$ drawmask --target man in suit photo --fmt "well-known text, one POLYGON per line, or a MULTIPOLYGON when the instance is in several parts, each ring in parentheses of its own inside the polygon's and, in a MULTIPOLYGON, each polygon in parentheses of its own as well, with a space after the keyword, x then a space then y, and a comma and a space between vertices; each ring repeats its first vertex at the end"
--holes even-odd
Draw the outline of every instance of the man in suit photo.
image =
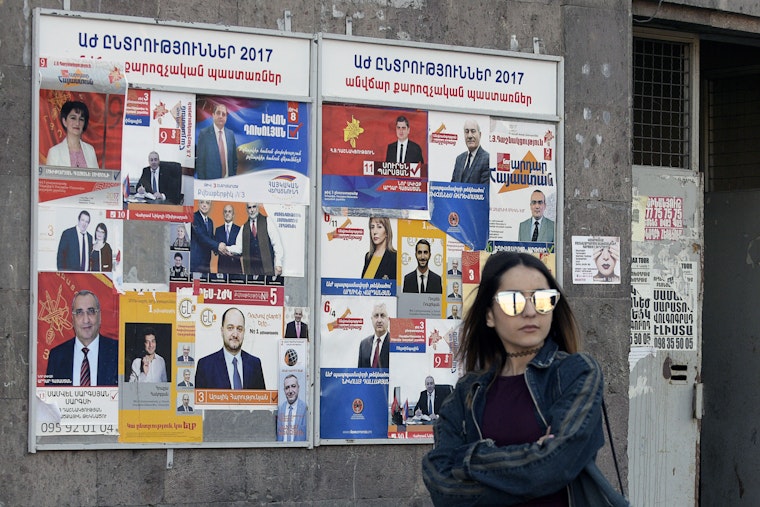
POLYGON ((277 441, 305 441, 307 430, 307 403, 299 398, 299 391, 300 387, 298 379, 295 374, 290 374, 285 377, 283 384, 283 388, 285 396, 285 401, 279 405, 277 419, 277 441))
POLYGON ((190 354, 190 345, 186 343, 182 345, 182 355, 177 357, 177 363, 190 363, 194 362, 194 358, 190 354))
POLYGON ((389 368, 389 347, 390 337, 388 332, 389 328, 390 318, 385 303, 374 305, 371 319, 374 330, 374 334, 363 339, 360 343, 358 358, 358 368, 389 368))
POLYGON ((409 140, 410 127, 408 119, 404 116, 398 116, 396 120, 396 130, 397 140, 388 145, 385 162, 408 163, 424 163, 421 147, 413 141, 409 140))
MULTIPOLYGON (((240 226, 234 223, 234 207, 230 204, 226 204, 223 209, 224 224, 218 227, 215 232, 215 240, 226 245, 234 245, 241 230, 240 226)), ((241 255, 221 255, 218 257, 217 268, 217 273, 238 274, 243 273, 241 262, 241 255)))
POLYGON ((459 260, 457 259, 453 259, 451 263, 452 268, 446 273, 451 276, 461 276, 461 270, 459 270, 459 260))
POLYGON ((455 281, 454 281, 452 285, 452 292, 447 295, 448 299, 454 299, 461 300, 462 296, 460 292, 460 286, 459 282, 455 281))
POLYGON ((193 218, 191 241, 191 271, 207 273, 210 272, 210 265, 212 252, 216 254, 228 254, 227 244, 217 241, 214 236, 214 226, 213 221, 209 215, 211 208, 211 201, 205 200, 198 200, 198 210, 194 213, 193 218))
POLYGON ((554 231, 555 225, 553 221, 544 216, 546 205, 546 201, 544 193, 537 189, 532 192, 531 197, 530 206, 532 217, 520 223, 518 234, 518 241, 525 242, 544 242, 549 243, 554 242, 555 235, 554 231))
POLYGON ((194 385, 191 380, 191 371, 187 368, 183 370, 183 380, 178 383, 176 387, 194 387, 194 385))
POLYGON ((156 200, 163 200, 175 204, 179 204, 179 199, 181 184, 176 178, 181 178, 181 174, 175 173, 161 166, 159 154, 153 150, 149 155, 149 166, 144 168, 136 187, 137 193, 149 193, 153 195, 156 200))
POLYGON ((77 225, 64 230, 59 241, 57 256, 57 267, 58 271, 87 271, 89 267, 89 258, 93 245, 93 237, 87 231, 91 218, 89 212, 83 210, 79 213, 77 225))
POLYGON ((228 255, 242 255, 242 262, 243 272, 248 275, 281 276, 285 254, 284 247, 276 221, 271 215, 262 215, 258 202, 247 202, 248 221, 241 228, 241 233, 237 236, 235 244, 230 246, 227 250, 228 255))
POLYGON ((473 120, 469 119, 464 122, 464 137, 467 150, 458 156, 455 161, 454 169, 451 182, 486 184, 490 182, 490 158, 489 153, 480 146, 481 134, 479 125, 473 120))
POLYGON ((302 321, 303 313, 303 308, 295 308, 293 314, 294 320, 288 323, 287 323, 284 336, 286 338, 309 338, 308 331, 308 325, 302 321))
POLYGON ((53 348, 49 353, 45 381, 46 385, 63 386, 118 386, 117 376, 118 344, 117 340, 99 335, 101 323, 101 308, 97 296, 89 290, 79 290, 72 299, 71 312, 75 337, 53 348))
POLYGON ((425 380, 425 389, 421 393, 418 401, 414 408, 415 416, 428 415, 432 420, 437 419, 439 410, 443 402, 452 391, 452 387, 449 385, 436 386, 433 376, 428 376, 425 380))
POLYGON ((441 276, 429 269, 429 262, 431 255, 431 246, 429 241, 425 239, 420 239, 415 246, 415 255, 417 262, 417 268, 404 276, 403 293, 428 293, 441 294, 443 293, 441 276))
POLYGON ((232 306, 223 313, 221 325, 221 333, 223 341, 223 346, 220 350, 202 358, 198 362, 196 373, 196 388, 221 389, 266 389, 261 362, 259 358, 242 350, 245 334, 245 318, 242 311, 232 306))
POLYGON ((182 404, 177 407, 177 411, 180 412, 192 412, 194 411, 193 407, 189 405, 189 403, 190 399, 189 394, 183 394, 182 399, 182 404))
POLYGON ((225 127, 228 115, 227 106, 218 103, 213 109, 213 124, 199 131, 196 146, 196 158, 195 171, 197 179, 217 179, 236 175, 237 165, 238 165, 236 140, 232 130, 225 127))

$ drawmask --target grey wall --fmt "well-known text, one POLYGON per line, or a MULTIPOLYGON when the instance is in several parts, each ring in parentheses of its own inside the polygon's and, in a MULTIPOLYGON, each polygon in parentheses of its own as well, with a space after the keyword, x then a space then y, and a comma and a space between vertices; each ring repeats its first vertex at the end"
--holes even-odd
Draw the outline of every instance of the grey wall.
MULTIPOLYGON (((175 451, 173 468, 166 469, 166 451, 150 450, 27 452, 28 371, 29 357, 29 248, 30 198, 32 8, 61 8, 70 3, 70 10, 171 20, 272 29, 282 28, 284 11, 291 10, 293 32, 345 33, 346 17, 353 19, 353 35, 508 50, 510 35, 515 34, 523 47, 532 47, 532 37, 541 37, 546 54, 565 56, 565 129, 564 236, 567 246, 572 235, 613 235, 622 237, 624 260, 630 256, 630 211, 631 187, 629 107, 630 87, 630 5, 618 0, 472 0, 468 2, 445 0, 379 0, 320 2, 313 0, 131 0, 9 1, 0 1, 4 32, 0 40, 0 113, 4 120, 0 135, 1 210, 0 275, 0 306, 3 310, 0 357, 0 505, 244 505, 277 502, 288 505, 427 505, 431 504, 421 480, 419 461, 429 446, 326 446, 315 449, 212 449, 175 451)), ((564 249, 565 285, 584 330, 586 347, 604 366, 616 446, 625 478, 628 370, 627 366, 630 278, 626 261, 621 286, 571 286, 569 248, 564 249)), ((611 479, 615 473, 607 450, 600 457, 602 468, 611 479)))

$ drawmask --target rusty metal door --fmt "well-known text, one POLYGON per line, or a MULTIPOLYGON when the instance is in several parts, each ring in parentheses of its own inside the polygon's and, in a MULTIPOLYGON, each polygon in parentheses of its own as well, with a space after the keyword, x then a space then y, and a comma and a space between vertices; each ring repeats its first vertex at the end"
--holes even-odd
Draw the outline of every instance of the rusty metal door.
POLYGON ((703 191, 701 175, 690 171, 634 167, 632 220, 631 311, 629 410, 629 496, 633 506, 697 506, 698 493, 701 404, 701 307, 702 303, 703 191))

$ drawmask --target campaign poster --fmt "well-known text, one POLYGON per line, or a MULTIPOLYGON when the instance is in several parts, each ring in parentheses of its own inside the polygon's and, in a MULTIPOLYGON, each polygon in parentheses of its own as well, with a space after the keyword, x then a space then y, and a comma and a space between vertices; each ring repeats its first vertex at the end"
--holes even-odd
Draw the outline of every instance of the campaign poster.
MULTIPOLYGON (((72 176, 77 176, 80 168, 120 170, 122 147, 122 122, 127 84, 121 64, 82 59, 72 60, 40 58, 39 132, 38 141, 40 165, 45 165, 70 168, 72 176)), ((66 174, 61 174, 61 182, 66 180, 66 174)))
POLYGON ((389 373, 389 389, 390 423, 388 429, 388 438, 433 438, 433 424, 438 416, 436 410, 453 389, 459 377, 459 365, 455 357, 459 343, 459 327, 462 322, 446 319, 391 319, 391 346, 390 350, 392 367, 389 373), (428 391, 435 393, 428 404, 428 391))
MULTIPOLYGON (((38 189, 38 202, 53 206, 62 205, 83 205, 102 208, 120 208, 122 201, 120 173, 121 166, 122 138, 121 123, 124 111, 124 88, 116 88, 113 93, 100 93, 93 91, 96 87, 88 85, 77 89, 40 89, 40 99, 38 144, 39 148, 38 189)), ((69 71, 58 69, 61 74, 69 71)))
POLYGON ((412 220, 398 220, 400 273, 398 297, 399 301, 399 317, 410 318, 445 318, 443 304, 446 294, 445 290, 450 286, 446 266, 446 235, 428 222, 412 220))
POLYGON ((428 176, 426 131, 427 113, 422 111, 330 104, 324 104, 322 108, 322 204, 329 212, 334 208, 361 208, 394 210, 397 216, 409 210, 428 210, 428 176), (404 145, 403 152, 399 149, 399 140, 404 145))
POLYGON ((190 240, 191 251, 190 272, 220 274, 225 282, 238 283, 246 277, 277 277, 282 285, 282 277, 303 277, 305 273, 306 247, 306 207, 299 205, 275 204, 263 204, 255 202, 216 201, 198 200, 195 204, 195 211, 192 217, 190 240))
POLYGON ((320 407, 320 437, 326 439, 386 439, 388 424, 388 369, 321 368, 320 373, 321 398, 320 407))
POLYGON ((555 242, 557 199, 556 190, 557 162, 555 125, 509 120, 491 119, 489 136, 492 149, 492 167, 490 193, 490 226, 489 239, 497 241, 511 241, 551 243, 555 242))
POLYGON ((38 206, 37 247, 38 271, 70 271, 97 272, 106 274, 118 283, 121 278, 122 268, 123 236, 123 221, 109 218, 109 211, 90 207, 73 208, 69 207, 52 208, 47 206, 38 206))
POLYGON ((192 172, 195 161, 194 149, 195 133, 195 94, 150 90, 130 89, 126 96, 123 133, 122 172, 123 192, 128 202, 169 205, 179 205, 192 198, 193 184, 192 172))
POLYGON ((226 410, 267 408, 274 409, 278 398, 278 385, 279 343, 282 337, 283 305, 283 288, 227 285, 201 286, 203 300, 194 305, 195 327, 195 407, 210 410, 226 410), (233 359, 239 359, 236 365, 233 359))
MULTIPOLYGON (((177 366, 182 355, 176 355, 180 342, 176 320, 177 294, 168 292, 127 292, 120 297, 120 350, 119 372, 122 387, 121 391, 119 416, 120 442, 202 442, 203 426, 202 412, 194 408, 192 386, 185 388, 179 386, 185 379, 184 370, 180 378, 177 366)), ((192 384, 192 376, 186 381, 192 384)), ((190 363, 186 362, 185 370, 190 363)))
POLYGON ((428 138, 430 153, 430 169, 431 223, 459 241, 476 250, 483 249, 488 238, 489 186, 491 171, 490 140, 488 134, 489 117, 480 115, 469 115, 431 111, 428 115, 428 138))
POLYGON ((572 236, 573 273, 573 284, 621 284, 620 275, 621 271, 620 260, 620 238, 605 236, 572 236))
POLYGON ((338 295, 391 296, 396 295, 398 275, 398 248, 397 219, 381 217, 364 217, 332 215, 324 213, 321 222, 321 294, 326 295, 338 295))
POLYGON ((355 367, 359 368, 362 363, 361 345, 363 341, 370 341, 375 332, 384 334, 388 331, 389 319, 396 316, 396 298, 390 297, 323 296, 321 301, 320 330, 320 367, 348 368, 355 367))
POLYGON ((58 272, 38 273, 36 372, 36 432, 37 436, 58 435, 118 434, 118 415, 119 393, 118 387, 119 315, 118 295, 110 278, 103 274, 58 272))
POLYGON ((309 178, 309 105, 301 102, 250 99, 246 98, 217 96, 196 96, 194 199, 226 200, 243 202, 250 201, 269 203, 309 204, 310 191, 309 178))
POLYGON ((323 296, 321 303, 322 308, 320 338, 320 438, 353 439, 387 438, 388 414, 388 389, 389 349, 391 340, 390 321, 396 314, 396 299, 392 297, 323 296), (378 338, 384 339, 382 344, 374 343, 378 338))
POLYGON ((280 340, 279 353, 280 362, 278 377, 279 394, 276 415, 276 440, 283 442, 306 442, 309 433, 310 410, 308 402, 310 398, 308 379, 308 342, 303 339, 286 339, 280 340))

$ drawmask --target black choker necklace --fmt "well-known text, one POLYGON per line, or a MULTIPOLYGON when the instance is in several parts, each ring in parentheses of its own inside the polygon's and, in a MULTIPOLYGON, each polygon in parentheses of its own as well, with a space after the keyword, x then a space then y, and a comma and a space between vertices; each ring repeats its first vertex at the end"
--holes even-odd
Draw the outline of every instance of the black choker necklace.
POLYGON ((527 356, 536 354, 543 347, 541 346, 537 346, 537 347, 519 352, 515 353, 511 353, 507 352, 506 354, 507 358, 514 358, 527 356))

